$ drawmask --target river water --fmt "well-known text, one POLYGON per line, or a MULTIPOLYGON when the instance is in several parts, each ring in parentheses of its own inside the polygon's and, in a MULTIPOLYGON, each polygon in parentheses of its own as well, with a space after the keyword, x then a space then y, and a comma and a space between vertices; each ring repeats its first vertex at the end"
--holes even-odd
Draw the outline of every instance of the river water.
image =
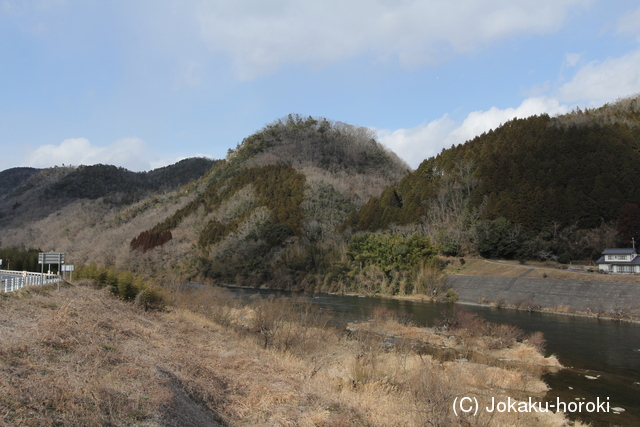
MULTIPOLYGON (((463 306, 456 303, 455 310, 463 309, 476 314, 491 322, 515 325, 528 332, 542 331, 547 341, 547 355, 555 354, 566 369, 554 374, 548 374, 543 378, 551 388, 545 400, 555 402, 557 398, 566 403, 580 399, 589 402, 608 400, 610 408, 619 407, 626 409, 621 413, 578 413, 570 416, 590 423, 594 426, 640 426, 640 324, 619 322, 556 314, 534 313, 480 306, 463 306)), ((436 321, 453 310, 454 306, 448 304, 383 298, 318 294, 307 298, 329 314, 347 320, 358 320, 368 317, 376 307, 384 307, 411 315, 416 322, 423 326, 433 326, 436 321)), ((234 290, 246 294, 259 293, 266 295, 274 291, 234 290)))

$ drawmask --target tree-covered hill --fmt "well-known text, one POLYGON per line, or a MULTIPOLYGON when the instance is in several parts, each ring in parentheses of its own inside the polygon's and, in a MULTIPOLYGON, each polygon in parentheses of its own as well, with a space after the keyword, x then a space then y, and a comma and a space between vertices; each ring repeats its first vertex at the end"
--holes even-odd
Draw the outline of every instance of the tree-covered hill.
POLYGON ((18 167, 9 169, 0 172, 0 196, 8 193, 17 187, 34 174, 38 172, 38 169, 34 168, 26 167, 18 167))
MULTIPOLYGON (((532 245, 531 240, 553 241, 563 231, 594 230, 609 226, 616 230, 621 210, 627 204, 640 205, 640 104, 639 98, 631 98, 593 110, 577 110, 570 114, 554 118, 545 115, 513 120, 466 143, 443 150, 438 156, 427 159, 415 170, 395 185, 388 187, 379 198, 373 198, 357 212, 352 214, 344 226, 359 230, 378 230, 396 226, 420 226, 453 253, 477 250, 482 254, 493 256, 530 257, 542 252, 568 251, 567 245, 557 245, 557 249, 544 244, 532 245), (504 233, 512 236, 510 248, 502 251, 484 238, 492 233, 498 219, 506 226, 504 233), (531 247, 523 248, 528 241, 531 247)), ((599 242, 575 242, 598 252, 599 242)), ((587 255, 574 247, 568 254, 574 256, 587 255)))
POLYGON ((191 202, 148 229, 132 237, 131 248, 144 253, 160 246, 180 245, 172 239, 195 245, 188 249, 190 264, 183 267, 187 276, 216 278, 228 282, 268 282, 277 277, 288 282, 299 282, 294 276, 314 270, 322 253, 339 237, 334 232, 350 213, 384 188, 404 176, 409 170, 406 164, 376 141, 370 130, 324 119, 306 118, 290 115, 286 119, 278 120, 245 139, 199 183, 201 189, 191 202), (188 224, 190 232, 184 231, 188 224))
POLYGON ((78 200, 92 200, 101 199, 104 203, 114 206, 125 206, 139 201, 152 194, 174 190, 202 176, 211 168, 215 161, 204 158, 190 158, 179 161, 175 164, 147 172, 133 172, 120 167, 99 164, 90 166, 66 167, 57 167, 41 169, 29 168, 15 168, 0 172, 0 178, 4 178, 2 190, 0 194, 0 221, 5 224, 20 223, 41 219, 78 200))
POLYGON ((133 172, 121 167, 100 164, 91 166, 79 166, 51 185, 48 196, 50 198, 85 199, 95 199, 106 196, 110 202, 120 204, 130 204, 153 192, 169 191, 185 185, 195 179, 199 178, 207 172, 215 162, 205 158, 188 158, 172 165, 146 172, 133 172))

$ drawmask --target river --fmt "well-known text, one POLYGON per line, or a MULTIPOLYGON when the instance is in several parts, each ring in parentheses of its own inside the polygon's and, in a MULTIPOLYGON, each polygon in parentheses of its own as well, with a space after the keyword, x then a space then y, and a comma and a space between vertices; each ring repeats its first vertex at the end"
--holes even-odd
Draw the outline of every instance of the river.
MULTIPOLYGON (((558 314, 534 313, 490 307, 442 304, 438 303, 383 298, 318 294, 308 298, 329 314, 347 320, 356 320, 368 317, 376 307, 384 307, 411 315, 418 324, 424 326, 433 326, 435 322, 454 309, 463 309, 477 314, 488 321, 518 326, 527 333, 542 331, 547 341, 547 355, 555 354, 566 369, 554 374, 548 374, 543 378, 551 388, 546 400, 555 402, 557 397, 565 403, 582 399, 586 402, 596 402, 598 397, 601 401, 608 399, 611 408, 620 407, 626 410, 621 413, 586 413, 574 414, 570 418, 578 418, 595 426, 640 426, 640 324, 619 322, 558 314)), ((234 292, 253 294, 259 291, 235 288, 234 292)), ((260 291, 265 296, 273 291, 260 291)))

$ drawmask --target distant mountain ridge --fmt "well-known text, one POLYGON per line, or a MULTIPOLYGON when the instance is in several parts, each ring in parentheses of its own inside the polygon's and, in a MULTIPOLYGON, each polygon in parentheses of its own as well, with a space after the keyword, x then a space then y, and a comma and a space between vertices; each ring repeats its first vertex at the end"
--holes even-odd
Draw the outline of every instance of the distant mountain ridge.
POLYGON ((39 171, 38 169, 29 167, 17 167, 9 169, 0 172, 0 197, 10 192, 16 188, 26 180, 39 171))
POLYGON ((191 158, 182 160, 172 165, 147 172, 132 172, 121 167, 100 164, 88 166, 69 167, 57 167, 40 169, 32 168, 15 168, 0 172, 0 179, 3 183, 0 192, 0 224, 7 220, 18 220, 22 217, 32 220, 45 217, 65 205, 81 199, 93 200, 101 198, 107 203, 114 205, 125 205, 133 203, 156 192, 172 191, 203 175, 216 161, 204 158, 191 158))
POLYGON ((425 288, 425 283, 438 284, 433 264, 415 254, 459 256, 555 260, 590 259, 608 246, 623 245, 640 231, 640 191, 640 98, 636 96, 593 110, 580 110, 554 118, 544 115, 514 120, 426 160, 414 171, 376 140, 372 130, 325 119, 292 115, 269 124, 230 149, 225 160, 190 159, 144 174, 106 165, 38 170, 23 168, 1 172, 6 181, 0 191, 0 246, 63 251, 80 265, 93 261, 155 276, 296 289, 355 289, 353 283, 366 283, 366 289, 384 286, 387 292, 425 288))

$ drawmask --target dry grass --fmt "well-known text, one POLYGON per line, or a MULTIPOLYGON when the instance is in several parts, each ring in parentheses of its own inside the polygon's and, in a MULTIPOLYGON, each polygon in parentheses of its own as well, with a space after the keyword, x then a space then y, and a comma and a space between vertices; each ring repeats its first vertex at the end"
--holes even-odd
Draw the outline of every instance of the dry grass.
POLYGON ((525 276, 528 278, 535 278, 539 279, 544 278, 559 280, 599 281, 612 282, 626 282, 635 283, 640 282, 640 276, 636 275, 602 274, 574 271, 553 268, 544 263, 536 262, 529 262, 525 265, 521 264, 516 261, 502 261, 498 262, 482 259, 475 259, 465 258, 465 262, 462 266, 458 259, 451 258, 451 263, 445 270, 445 274, 454 275, 485 276, 496 277, 517 277, 533 268, 534 269, 525 276))
POLYGON ((451 264, 445 269, 445 274, 462 275, 485 276, 500 277, 516 277, 527 271, 530 267, 514 264, 503 264, 495 263, 482 259, 469 259, 465 258, 465 262, 462 266, 457 259, 453 259, 451 264))
MULTIPOLYGON (((145 312, 99 289, 79 286, 55 290, 25 289, 0 300, 0 425, 135 425, 356 426, 477 425, 498 426, 521 425, 561 425, 564 421, 560 415, 487 414, 461 419, 451 413, 454 396, 474 393, 483 401, 490 395, 540 395, 547 387, 529 370, 471 362, 443 361, 405 345, 388 346, 384 338, 394 334, 442 343, 457 340, 380 315, 356 336, 349 337, 323 324, 324 318, 298 302, 285 306, 282 302, 260 300, 243 307, 218 291, 187 294, 183 300, 174 295, 175 308, 162 312, 145 312), (265 345, 264 331, 272 333, 265 345), (228 311, 218 314, 221 307, 228 307, 228 311)), ((523 345, 510 348, 509 357, 526 360, 534 350, 523 345)))

